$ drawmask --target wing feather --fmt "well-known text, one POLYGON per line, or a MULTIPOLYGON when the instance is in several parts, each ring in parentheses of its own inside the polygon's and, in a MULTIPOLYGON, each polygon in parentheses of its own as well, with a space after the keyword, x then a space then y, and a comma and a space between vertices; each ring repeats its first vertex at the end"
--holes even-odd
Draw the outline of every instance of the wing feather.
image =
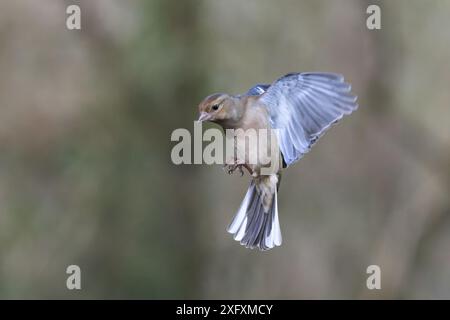
POLYGON ((248 94, 258 92, 260 101, 267 107, 272 127, 278 129, 278 138, 282 154, 287 166, 298 160, 311 149, 312 145, 334 124, 345 116, 351 113, 359 107, 356 103, 357 97, 351 94, 351 85, 345 82, 342 75, 331 73, 312 73, 292 73, 284 76, 276 81, 271 85, 258 85, 249 90, 248 94))

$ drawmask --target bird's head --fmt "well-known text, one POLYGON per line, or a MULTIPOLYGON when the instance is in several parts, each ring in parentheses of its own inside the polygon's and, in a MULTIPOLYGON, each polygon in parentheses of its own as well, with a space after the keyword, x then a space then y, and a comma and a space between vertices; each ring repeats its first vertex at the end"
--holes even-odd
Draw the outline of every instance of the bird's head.
POLYGON ((236 111, 236 98, 227 94, 217 93, 218 94, 213 94, 205 98, 199 105, 199 111, 200 115, 198 121, 203 121, 218 122, 218 123, 227 121, 235 117, 236 111))

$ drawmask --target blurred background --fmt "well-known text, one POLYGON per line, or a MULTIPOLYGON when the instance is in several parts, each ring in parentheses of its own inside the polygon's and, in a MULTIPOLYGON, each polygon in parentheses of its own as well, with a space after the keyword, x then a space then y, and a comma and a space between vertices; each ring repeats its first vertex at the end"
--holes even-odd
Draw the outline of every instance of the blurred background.
POLYGON ((357 0, 322 1, 218 0, 147 0, 43 1, 21 0, 0 3, 0 298, 112 298, 267 299, 450 298, 450 19, 450 1, 434 0, 361 1, 357 0), (239 245, 225 230, 243 199, 250 177, 228 176, 219 166, 171 164, 171 133, 176 127, 192 130, 199 101, 212 92, 243 93, 255 83, 270 82, 286 73, 297 71, 323 71, 343 73, 359 97, 360 109, 329 131, 306 157, 284 174, 279 196, 279 210, 284 244, 268 252, 251 251, 239 245), (82 290, 66 290, 67 265, 79 264, 82 274, 82 290), (81 30, 66 30, 66 7, 72 3, 81 6, 81 30), (366 29, 366 8, 372 3, 381 6, 381 30, 366 29), (366 268, 373 263, 381 267, 381 290, 366 289, 366 268))

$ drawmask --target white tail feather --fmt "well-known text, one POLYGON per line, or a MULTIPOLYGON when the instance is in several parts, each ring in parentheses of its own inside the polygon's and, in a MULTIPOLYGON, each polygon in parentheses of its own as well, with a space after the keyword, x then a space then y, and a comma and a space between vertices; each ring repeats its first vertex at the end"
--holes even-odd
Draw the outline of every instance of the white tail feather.
POLYGON ((227 229, 228 232, 234 235, 234 239, 247 247, 252 248, 257 247, 261 250, 267 250, 276 246, 280 246, 282 242, 281 232, 278 215, 277 194, 276 187, 273 197, 272 207, 266 212, 264 211, 261 197, 257 196, 257 190, 253 180, 238 211, 227 229))

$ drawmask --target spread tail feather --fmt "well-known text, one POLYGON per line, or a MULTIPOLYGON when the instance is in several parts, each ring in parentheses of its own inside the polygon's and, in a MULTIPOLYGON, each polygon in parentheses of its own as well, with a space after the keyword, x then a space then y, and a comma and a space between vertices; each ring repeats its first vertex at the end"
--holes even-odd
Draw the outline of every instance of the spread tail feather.
POLYGON ((232 221, 227 230, 229 233, 234 234, 234 239, 248 248, 252 249, 256 247, 262 250, 268 250, 276 246, 280 246, 282 242, 281 230, 279 224, 277 200, 277 196, 278 178, 276 174, 269 176, 253 179, 242 203, 238 211, 232 221))

